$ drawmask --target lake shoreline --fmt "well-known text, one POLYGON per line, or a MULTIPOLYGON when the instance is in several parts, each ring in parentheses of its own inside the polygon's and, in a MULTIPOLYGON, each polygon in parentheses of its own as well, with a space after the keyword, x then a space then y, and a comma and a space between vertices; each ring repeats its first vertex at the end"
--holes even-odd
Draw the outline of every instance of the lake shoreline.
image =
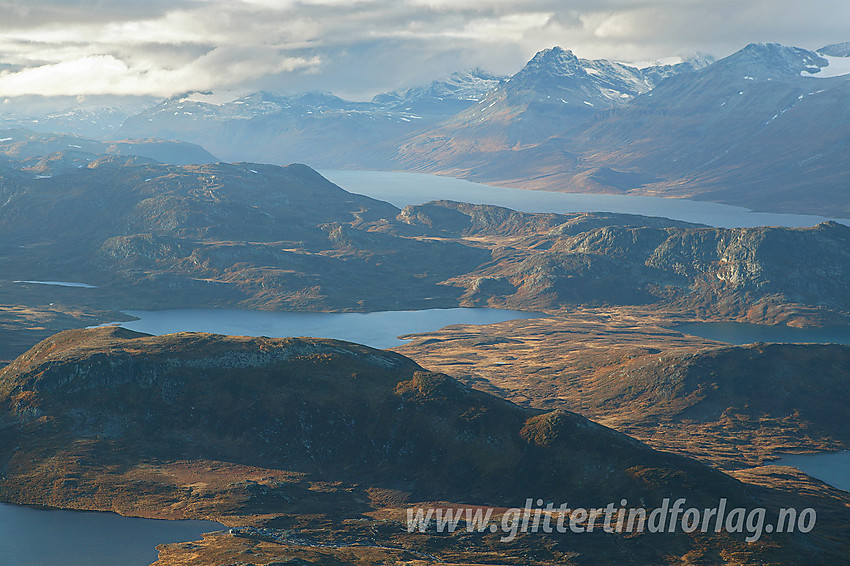
POLYGON ((606 212, 665 218, 716 227, 729 228, 771 226, 808 227, 829 221, 834 221, 850 226, 850 219, 808 214, 797 214, 754 210, 741 206, 683 197, 666 197, 635 194, 576 193, 517 188, 437 174, 417 173, 401 171, 328 170, 320 170, 321 174, 347 191, 386 201, 400 208, 409 205, 416 205, 435 200, 448 200, 506 207, 520 212, 541 213, 561 213, 606 212), (400 187, 416 186, 416 190, 400 187))
POLYGON ((220 522, 203 519, 175 519, 142 517, 113 511, 86 509, 75 509, 43 505, 0 502, 0 522, 4 526, 0 536, 0 550, 5 564, 12 566, 23 566, 35 563, 58 563, 71 566, 108 566, 119 563, 129 566, 146 566, 157 559, 159 545, 201 541, 204 535, 219 532, 228 528, 220 522), (37 544, 44 539, 51 540, 51 545, 37 544))

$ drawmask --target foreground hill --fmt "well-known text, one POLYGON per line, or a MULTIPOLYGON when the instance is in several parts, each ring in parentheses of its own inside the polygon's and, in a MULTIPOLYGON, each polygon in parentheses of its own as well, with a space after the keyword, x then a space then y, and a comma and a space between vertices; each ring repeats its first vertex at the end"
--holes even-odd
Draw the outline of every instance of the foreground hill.
MULTIPOLYGON (((115 328, 64 332, 42 342, 0 372, 0 456, 4 470, 0 490, 3 500, 74 508, 109 509, 132 514, 218 518, 233 526, 250 523, 265 527, 262 537, 296 541, 299 524, 316 525, 317 514, 338 525, 324 531, 327 538, 346 530, 339 522, 360 518, 391 494, 396 501, 456 501, 503 506, 517 505, 534 495, 591 507, 624 498, 652 507, 664 497, 685 497, 697 507, 712 506, 723 496, 736 505, 762 505, 771 492, 745 485, 689 459, 654 451, 637 442, 566 411, 543 412, 520 407, 465 387, 445 375, 428 372, 398 354, 330 340, 246 338, 199 334, 181 334, 153 337, 115 328), (362 497, 371 492, 372 504, 362 497)), ((686 554, 705 559, 717 553, 733 553, 747 560, 819 563, 841 549, 825 535, 779 534, 748 545, 737 535, 649 535, 626 537, 601 533, 587 538, 531 536, 501 546, 503 563, 528 564, 578 560, 587 552, 604 561, 631 564, 662 563, 686 554)), ((466 563, 497 547, 490 535, 448 537, 435 547, 429 535, 400 538, 398 520, 372 522, 372 547, 386 546, 387 539, 406 548, 455 555, 464 548, 466 563)))
POLYGON ((401 355, 330 340, 246 338, 187 333, 153 337, 113 327, 61 333, 42 342, 0 372, 0 397, 6 423, 17 423, 26 436, 37 432, 53 439, 58 454, 85 438, 140 457, 207 458, 289 469, 352 481, 367 478, 379 485, 407 490, 422 499, 472 498, 491 503, 521 499, 529 490, 576 502, 611 496, 614 491, 632 492, 635 497, 651 498, 686 486, 698 497, 700 476, 738 494, 739 485, 688 460, 652 451, 631 440, 571 413, 530 411, 463 386, 444 375, 429 373, 401 355), (652 485, 644 480, 655 474, 679 482, 672 470, 680 468, 692 475, 686 484, 652 485), (556 461, 569 452, 574 456, 568 461, 556 461), (590 473, 595 469, 611 470, 602 474, 590 473), (552 465, 558 474, 544 473, 552 465))

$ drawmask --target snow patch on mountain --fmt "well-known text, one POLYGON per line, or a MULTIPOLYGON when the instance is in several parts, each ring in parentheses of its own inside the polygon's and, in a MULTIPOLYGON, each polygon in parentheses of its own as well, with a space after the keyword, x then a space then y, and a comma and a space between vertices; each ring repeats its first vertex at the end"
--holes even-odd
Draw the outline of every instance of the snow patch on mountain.
POLYGON ((444 79, 434 81, 428 86, 420 87, 380 94, 374 97, 372 102, 380 105, 400 106, 428 102, 447 102, 451 101, 466 102, 477 102, 481 100, 491 91, 504 81, 505 77, 494 75, 480 69, 474 69, 464 72, 457 72, 444 79))
POLYGON ((828 78, 840 76, 844 76, 850 74, 850 56, 840 57, 820 54, 821 56, 828 61, 827 67, 819 67, 818 70, 812 73, 805 71, 801 71, 802 76, 817 78, 828 78))

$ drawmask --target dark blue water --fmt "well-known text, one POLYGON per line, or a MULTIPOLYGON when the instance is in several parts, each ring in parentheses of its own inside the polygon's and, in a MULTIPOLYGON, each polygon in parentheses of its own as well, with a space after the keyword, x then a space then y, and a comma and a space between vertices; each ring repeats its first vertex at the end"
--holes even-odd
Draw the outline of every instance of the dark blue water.
POLYGON ((756 342, 806 343, 825 343, 850 344, 850 327, 812 328, 797 328, 779 325, 759 325, 746 323, 726 322, 712 322, 710 323, 692 323, 677 325, 672 329, 680 332, 704 338, 736 345, 748 344, 756 342))
POLYGON ((0 565, 8 566, 145 566, 157 560, 157 544, 200 540, 202 533, 220 530, 225 526, 209 521, 168 521, 124 517, 113 513, 46 510, 29 507, 0 504, 0 565))
POLYGON ((178 309, 154 311, 122 311, 140 320, 118 323, 124 328, 156 335, 187 331, 249 336, 283 337, 302 336, 339 339, 358 343, 377 348, 388 348, 405 343, 398 336, 414 333, 434 331, 451 324, 490 324, 508 320, 538 317, 537 313, 485 308, 453 308, 449 309, 431 309, 415 311, 387 311, 367 313, 328 313, 276 312, 230 309, 178 309))
POLYGON ((850 491, 850 451, 846 450, 839 452, 793 455, 787 455, 770 463, 775 465, 792 466, 817 479, 846 491, 850 491))

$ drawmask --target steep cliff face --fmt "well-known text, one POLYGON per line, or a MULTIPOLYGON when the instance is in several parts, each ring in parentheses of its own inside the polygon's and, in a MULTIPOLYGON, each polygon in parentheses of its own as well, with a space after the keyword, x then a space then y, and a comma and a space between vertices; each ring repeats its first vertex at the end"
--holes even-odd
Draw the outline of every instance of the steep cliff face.
POLYGON ((465 290, 464 299, 470 302, 544 308, 568 304, 634 304, 660 302, 690 309, 713 309, 715 313, 734 316, 746 314, 756 305, 793 303, 845 312, 850 304, 850 227, 830 221, 811 228, 794 229, 775 227, 719 229, 655 218, 611 214, 539 215, 519 213, 502 208, 442 201, 406 208, 398 218, 413 229, 445 237, 491 239, 491 261, 451 280, 465 290))
POLYGON ((664 270, 682 269, 685 274, 702 276, 706 285, 715 276, 718 285, 745 293, 760 294, 780 293, 786 296, 789 301, 818 305, 834 306, 847 303, 849 295, 845 283, 850 275, 850 263, 847 250, 850 243, 850 228, 830 221, 810 229, 785 229, 765 227, 749 229, 682 232, 671 236, 655 252, 647 264, 664 270))

